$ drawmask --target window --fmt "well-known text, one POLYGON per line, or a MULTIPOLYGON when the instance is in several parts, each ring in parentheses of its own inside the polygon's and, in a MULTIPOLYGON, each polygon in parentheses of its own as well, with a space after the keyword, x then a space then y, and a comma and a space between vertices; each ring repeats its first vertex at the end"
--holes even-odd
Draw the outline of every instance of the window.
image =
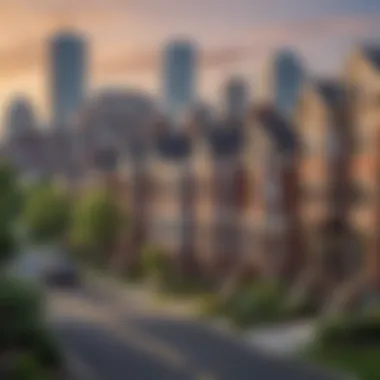
POLYGON ((352 202, 356 205, 363 205, 367 204, 373 200, 374 196, 373 192, 368 185, 365 184, 360 182, 359 182, 352 184, 350 194, 351 192, 351 196, 352 202))
POLYGON ((372 141, 371 136, 367 133, 363 133, 363 131, 361 131, 361 133, 356 134, 356 135, 353 142, 353 152, 351 153, 358 154, 359 154, 367 152, 371 149, 371 145, 372 141))
POLYGON ((328 127, 326 146, 327 156, 330 158, 336 158, 340 153, 340 143, 338 134, 334 128, 330 127, 329 129, 328 127))
POLYGON ((321 142, 319 138, 319 136, 314 130, 310 130, 305 133, 303 143, 302 149, 302 153, 307 156, 311 156, 319 154, 321 151, 321 142))
POLYGON ((319 201, 323 200, 326 194, 326 191, 318 184, 306 184, 301 187, 301 193, 304 200, 311 201, 319 201))

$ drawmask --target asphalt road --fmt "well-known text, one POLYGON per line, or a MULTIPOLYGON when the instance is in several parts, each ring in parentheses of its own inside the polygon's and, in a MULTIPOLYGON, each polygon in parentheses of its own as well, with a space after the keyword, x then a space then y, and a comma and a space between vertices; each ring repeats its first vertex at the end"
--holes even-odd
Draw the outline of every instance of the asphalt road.
POLYGON ((218 331, 201 322, 136 312, 132 305, 107 298, 103 295, 97 295, 88 289, 67 294, 52 292, 49 298, 50 318, 58 337, 71 357, 80 364, 86 379, 101 380, 234 380, 338 380, 343 377, 329 375, 320 370, 283 359, 270 357, 247 346, 237 338, 218 331))

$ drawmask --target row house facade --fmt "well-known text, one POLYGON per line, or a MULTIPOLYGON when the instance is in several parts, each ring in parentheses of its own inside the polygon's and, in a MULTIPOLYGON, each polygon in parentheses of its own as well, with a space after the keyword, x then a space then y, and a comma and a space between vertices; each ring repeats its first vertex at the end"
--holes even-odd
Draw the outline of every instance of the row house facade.
POLYGON ((342 77, 338 80, 315 78, 304 82, 297 105, 291 117, 285 117, 270 104, 253 106, 244 118, 227 117, 220 119, 193 114, 181 123, 175 124, 151 111, 150 116, 139 121, 139 128, 129 128, 127 133, 118 132, 138 119, 134 114, 113 118, 113 126, 109 130, 108 106, 98 115, 89 113, 85 118, 78 135, 77 160, 85 183, 94 173, 113 188, 120 204, 130 213, 133 223, 130 235, 120 251, 120 257, 133 257, 144 243, 156 244, 174 255, 179 255, 184 269, 202 267, 222 273, 248 266, 267 277, 280 277, 294 281, 299 277, 304 287, 318 283, 324 293, 355 278, 361 286, 380 286, 380 160, 377 142, 380 134, 380 50, 369 46, 361 46, 348 58, 342 77))
POLYGON ((347 86, 348 100, 348 109, 350 113, 350 125, 352 137, 352 149, 350 159, 350 177, 355 194, 354 201, 350 209, 349 221, 360 237, 362 254, 360 260, 358 275, 358 281, 362 286, 380 289, 380 209, 379 205, 380 199, 380 179, 379 175, 380 163, 379 139, 380 133, 380 47, 376 46, 366 45, 360 47, 351 54, 345 67, 344 78, 347 86))
POLYGON ((132 244, 127 247, 128 251, 137 252, 139 246, 148 242, 164 247, 167 251, 180 256, 185 269, 200 267, 220 274, 243 267, 249 267, 268 276, 290 276, 301 263, 297 238, 298 219, 296 203, 296 141, 291 125, 270 106, 251 110, 246 120, 239 119, 207 120, 191 117, 181 125, 172 125, 169 121, 160 119, 139 136, 135 135, 127 141, 119 141, 105 150, 103 146, 98 149, 89 143, 82 157, 94 156, 99 170, 118 177, 118 187, 122 202, 128 205, 134 225, 132 229, 132 244))

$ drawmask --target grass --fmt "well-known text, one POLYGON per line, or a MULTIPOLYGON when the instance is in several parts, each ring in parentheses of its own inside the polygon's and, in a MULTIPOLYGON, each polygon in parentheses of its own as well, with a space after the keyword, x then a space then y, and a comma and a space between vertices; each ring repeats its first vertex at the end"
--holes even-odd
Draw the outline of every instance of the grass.
POLYGON ((378 380, 380 377, 380 345, 376 346, 348 346, 326 347, 325 346, 315 347, 309 350, 306 355, 308 360, 320 365, 345 373, 349 373, 356 376, 361 380, 378 380))

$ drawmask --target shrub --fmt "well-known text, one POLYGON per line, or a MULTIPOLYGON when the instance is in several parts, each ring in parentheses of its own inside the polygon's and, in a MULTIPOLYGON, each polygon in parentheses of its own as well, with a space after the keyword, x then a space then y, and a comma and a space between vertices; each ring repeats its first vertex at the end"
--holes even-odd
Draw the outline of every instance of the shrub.
POLYGON ((373 344, 380 345, 380 311, 373 311, 362 314, 342 316, 329 320, 323 322, 319 328, 318 333, 318 344, 325 346, 360 345, 371 345, 373 344))
POLYGON ((12 380, 52 380, 52 378, 48 375, 46 370, 36 359, 32 354, 20 354, 13 357, 10 363, 7 363, 7 369, 4 371, 7 379, 12 380))
POLYGON ((203 314, 208 315, 221 315, 227 317, 231 322, 237 326, 243 327, 252 324, 264 322, 277 321, 283 318, 285 314, 283 295, 279 288, 276 284, 268 284, 256 282, 247 283, 243 286, 239 286, 235 288, 233 292, 224 293, 212 295, 205 297, 203 304, 203 314))
POLYGON ((174 271, 172 259, 169 256, 164 250, 155 246, 147 246, 142 249, 140 258, 141 262, 141 267, 143 272, 145 276, 152 278, 160 284, 166 283, 164 281, 169 281, 173 276, 174 271))
POLYGON ((43 317, 42 296, 36 288, 30 286, 30 284, 25 284, 8 277, 2 277, 0 280, 0 344, 1 348, 5 348, 26 331, 39 324, 43 317))
POLYGON ((41 365, 51 368, 57 368, 60 364, 60 360, 61 356, 57 345, 50 333, 44 327, 44 316, 43 299, 42 295, 37 288, 8 277, 2 277, 0 280, 0 352, 7 352, 18 351, 30 353, 34 355, 41 365))
POLYGON ((255 323, 277 320, 283 315, 283 297, 277 286, 273 284, 264 284, 254 283, 247 286, 233 296, 226 306, 226 312, 235 324, 242 326, 255 323))
POLYGON ((44 368, 51 369, 59 369, 62 364, 62 354, 58 344, 50 331, 45 328, 41 327, 37 327, 32 329, 20 336, 18 341, 18 345, 21 349, 26 351, 32 353, 40 365, 41 364, 44 368))

